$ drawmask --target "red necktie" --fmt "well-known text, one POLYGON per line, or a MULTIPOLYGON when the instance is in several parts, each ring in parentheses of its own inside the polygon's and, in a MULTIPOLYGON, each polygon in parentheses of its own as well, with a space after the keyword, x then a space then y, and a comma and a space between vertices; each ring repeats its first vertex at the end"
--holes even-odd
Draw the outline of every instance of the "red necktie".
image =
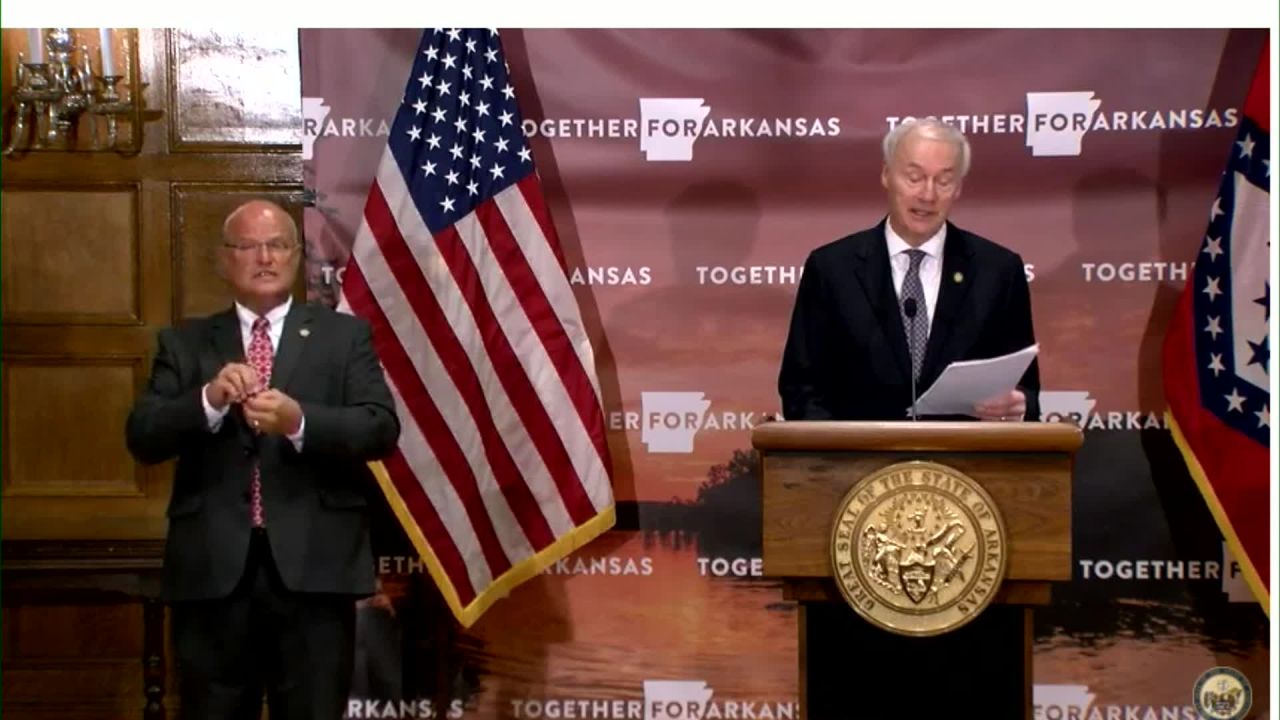
MULTIPOLYGON (((260 378, 260 389, 268 388, 270 381, 274 352, 268 332, 269 323, 264 317, 259 317, 253 323, 250 342, 247 352, 248 362, 260 378)), ((251 486, 251 504, 252 522, 254 527, 264 527, 264 521, 259 462, 255 460, 253 468, 251 486)))

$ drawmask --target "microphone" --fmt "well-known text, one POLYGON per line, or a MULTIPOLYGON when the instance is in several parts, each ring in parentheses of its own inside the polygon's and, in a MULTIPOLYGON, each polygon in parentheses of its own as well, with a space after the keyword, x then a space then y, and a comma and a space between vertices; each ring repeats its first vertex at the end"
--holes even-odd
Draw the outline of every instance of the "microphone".
MULTIPOLYGON (((909 336, 914 335, 914 323, 918 311, 916 299, 909 297, 903 300, 903 311, 908 320, 908 332, 909 336)), ((913 421, 918 421, 916 382, 914 367, 909 373, 911 380, 911 397, 912 401, 911 414, 913 421)))

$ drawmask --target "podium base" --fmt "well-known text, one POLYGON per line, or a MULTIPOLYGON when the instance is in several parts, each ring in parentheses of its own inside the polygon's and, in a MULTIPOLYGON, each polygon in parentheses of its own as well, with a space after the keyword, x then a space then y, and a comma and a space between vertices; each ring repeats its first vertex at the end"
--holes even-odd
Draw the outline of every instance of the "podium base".
POLYGON ((920 718, 982 717, 986 720, 1026 720, 1031 718, 1031 609, 1025 606, 992 604, 966 626, 939 636, 920 638, 898 636, 869 624, 844 603, 808 602, 801 604, 800 636, 802 720, 898 720, 920 718))

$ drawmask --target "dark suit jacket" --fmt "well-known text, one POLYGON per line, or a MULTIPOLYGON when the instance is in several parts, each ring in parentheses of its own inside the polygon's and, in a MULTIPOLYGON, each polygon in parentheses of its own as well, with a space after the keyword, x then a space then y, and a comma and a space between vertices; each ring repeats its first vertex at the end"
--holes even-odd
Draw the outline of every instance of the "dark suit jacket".
POLYGON ((285 586, 294 591, 367 595, 375 591, 374 570, 369 535, 368 494, 376 488, 365 463, 390 453, 398 440, 399 424, 391 396, 372 345, 370 326, 364 321, 317 305, 294 303, 285 319, 270 383, 299 402, 306 420, 301 453, 284 436, 255 434, 248 427, 238 406, 231 407, 217 433, 210 433, 201 398, 202 387, 227 363, 245 358, 238 318, 232 309, 161 332, 149 384, 129 415, 126 431, 128 448, 141 462, 156 463, 177 457, 164 562, 164 596, 171 601, 221 598, 232 592, 244 571, 250 537, 249 488, 254 461, 260 461, 264 511, 271 550, 285 586))
MULTIPOLYGON (((911 404, 910 355, 892 276, 883 221, 875 227, 841 239, 814 250, 805 263, 778 379, 785 420, 903 420, 911 404)), ((943 253, 940 289, 917 390, 921 395, 951 361, 991 358, 1018 350, 1034 343, 1029 290, 1020 255, 948 223, 943 253)), ((1027 420, 1039 420, 1039 364, 1033 360, 1018 386, 1027 396, 1027 420)))

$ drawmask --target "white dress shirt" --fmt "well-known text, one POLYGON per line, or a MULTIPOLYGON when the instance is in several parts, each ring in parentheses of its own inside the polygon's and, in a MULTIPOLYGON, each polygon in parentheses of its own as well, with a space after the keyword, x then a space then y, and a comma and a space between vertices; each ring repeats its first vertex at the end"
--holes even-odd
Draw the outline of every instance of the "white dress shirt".
MULTIPOLYGON (((291 307, 292 301, 291 296, 286 302, 267 312, 264 317, 268 322, 268 334, 274 354, 278 351, 285 319, 291 307)), ((252 327, 258 316, 236 301, 235 309, 239 322, 243 347, 247 352, 252 340, 252 327)), ((207 383, 201 393, 202 402, 210 431, 216 433, 220 428, 224 418, 231 406, 230 402, 220 410, 214 409, 208 401, 206 392, 208 385, 207 383)), ((300 421, 298 432, 286 436, 293 444, 297 451, 301 452, 303 435, 305 427, 305 416, 300 421)))
MULTIPOLYGON (((942 256, 946 233, 945 222, 934 235, 917 248, 927 254, 920 263, 919 276, 924 294, 929 324, 925 334, 931 327, 935 315, 941 282, 942 266, 942 256)), ((901 298, 902 286, 910 265, 910 257, 906 252, 913 248, 893 230, 891 222, 885 222, 885 231, 895 293, 901 298)))

